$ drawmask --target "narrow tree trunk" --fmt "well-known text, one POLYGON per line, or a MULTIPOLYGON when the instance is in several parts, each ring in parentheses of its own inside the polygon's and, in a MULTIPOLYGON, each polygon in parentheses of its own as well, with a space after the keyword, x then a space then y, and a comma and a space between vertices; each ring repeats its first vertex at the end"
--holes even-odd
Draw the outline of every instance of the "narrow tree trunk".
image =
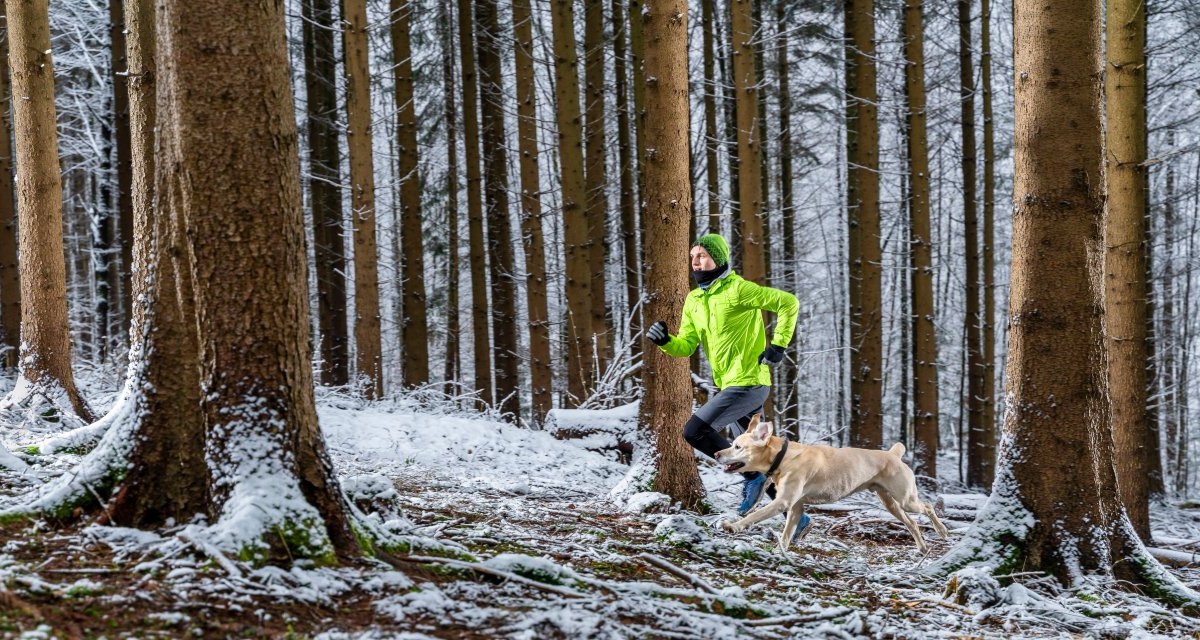
POLYGON ((1146 355, 1147 383, 1145 392, 1147 397, 1147 480, 1149 496, 1154 500, 1162 500, 1166 493, 1164 481, 1161 438, 1161 419, 1159 412, 1162 402, 1159 388, 1161 367, 1158 361, 1159 337, 1156 325, 1156 295, 1153 272, 1154 259, 1153 216, 1151 206, 1148 201, 1146 213, 1143 219, 1145 256, 1143 260, 1145 268, 1144 277, 1147 286, 1145 315, 1146 329, 1146 355))
POLYGON ((914 430, 914 473, 936 482, 939 437, 937 343, 933 294, 933 272, 931 250, 930 188, 926 115, 926 100, 924 52, 924 6, 922 0, 906 0, 904 7, 903 35, 905 54, 905 95, 908 103, 907 116, 907 152, 909 164, 908 179, 911 191, 909 240, 912 287, 911 299, 912 363, 914 430))
POLYGON ((532 409, 532 422, 539 426, 552 406, 552 379, 547 284, 542 225, 541 187, 538 160, 537 98, 534 71, 531 0, 513 0, 512 8, 515 42, 516 89, 518 121, 518 142, 520 155, 522 244, 524 248, 526 265, 526 285, 530 341, 530 362, 532 409))
POLYGON ((17 240, 17 222, 15 206, 14 173, 10 112, 11 102, 8 28, 0 32, 0 117, 0 325, 3 331, 0 342, 5 352, 0 361, 5 368, 17 368, 20 345, 21 302, 17 240))
POLYGON ((496 393, 495 402, 502 412, 520 416, 519 364, 516 316, 516 286, 508 198, 508 163, 504 117, 505 99, 502 83, 500 33, 495 0, 476 0, 475 7, 478 30, 477 43, 482 124, 482 143, 487 152, 485 179, 486 213, 488 224, 488 252, 492 288, 491 308, 496 378, 496 393))
POLYGON ((734 86, 737 102, 737 135, 739 170, 738 179, 738 197, 741 220, 741 274, 748 280, 766 285, 765 245, 762 192, 762 124, 758 117, 758 76, 755 64, 756 55, 754 39, 752 0, 733 0, 731 9, 732 63, 734 86))
POLYGON ((473 3, 469 0, 458 0, 459 30, 459 42, 462 64, 464 137, 467 187, 469 248, 472 300, 472 314, 475 387, 484 403, 494 403, 491 358, 491 341, 489 332, 486 272, 487 268, 483 232, 482 176, 481 170, 478 101, 479 83, 476 75, 475 30, 472 9, 473 3))
MULTIPOLYGON (((47 0, 7 0, 7 29, 11 67, 15 130, 19 224, 19 260, 21 292, 21 375, 29 385, 47 395, 66 394, 70 409, 84 422, 92 422, 95 417, 76 388, 71 367, 71 353, 62 229, 62 185, 59 166, 54 95, 54 70, 51 55, 47 0)), ((16 402, 22 391, 16 390, 8 399, 16 402)))
POLYGON ((354 254, 354 288, 356 364, 356 374, 365 385, 364 392, 367 398, 379 398, 383 392, 382 363, 376 229, 374 165, 373 161, 367 20, 365 0, 342 0, 343 42, 346 83, 347 134, 349 154, 354 254))
POLYGON ((979 400, 981 411, 980 428, 989 436, 994 459, 996 436, 996 252, 994 247, 996 235, 996 127, 992 117, 992 0, 981 0, 982 10, 979 60, 982 67, 980 80, 983 96, 983 318, 979 321, 983 328, 983 393, 979 400))
POLYGON ((1145 66, 1145 5, 1140 1, 1108 0, 1106 22, 1106 171, 1107 185, 1105 244, 1105 310, 1108 353, 1108 378, 1117 475, 1123 504, 1137 533, 1145 542, 1150 540, 1147 428, 1146 331, 1145 312, 1147 299, 1144 226, 1148 185, 1144 164, 1146 159, 1145 66))
POLYGON ((632 339, 641 333, 640 311, 633 311, 641 300, 638 233, 639 222, 637 194, 636 162, 631 145, 631 125, 627 68, 631 56, 626 44, 625 7, 623 0, 612 0, 611 8, 613 21, 616 95, 618 163, 620 178, 620 189, 621 233, 623 245, 626 297, 630 315, 629 329, 631 357, 641 352, 640 341, 632 339))
POLYGON ((700 26, 703 36, 703 95, 705 118, 705 142, 708 233, 720 233, 720 205, 718 179, 719 177, 717 128, 717 108, 714 39, 715 22, 714 7, 715 0, 702 0, 702 22, 700 26))
MULTIPOLYGON (((795 292, 799 290, 798 274, 795 267, 797 258, 795 242, 796 220, 794 208, 791 115, 792 103, 790 87, 789 30, 789 13, 785 9, 791 5, 784 0, 775 0, 775 22, 778 33, 776 47, 776 72, 778 80, 779 122, 779 149, 781 227, 783 234, 784 262, 786 266, 777 281, 784 289, 795 292)), ((801 340, 794 340, 788 349, 789 353, 781 372, 781 377, 791 398, 786 414, 789 423, 798 425, 800 417, 800 406, 797 382, 801 340)))
POLYGON ((1017 0, 1015 8, 1016 127, 1010 346, 1006 375, 1008 404, 1000 462, 991 498, 964 539, 938 563, 945 570, 975 561, 989 563, 996 574, 1041 570, 1072 586, 1105 575, 1132 589, 1177 604, 1196 605, 1197 595, 1169 575, 1142 547, 1121 505, 1114 470, 1114 451, 1108 411, 1105 341, 1103 323, 1104 187, 1101 107, 1100 4, 1094 0, 1049 4, 1035 0, 1017 0))
MULTIPOLYGON (((1179 474, 1178 463, 1179 422, 1177 374, 1178 332, 1175 308, 1177 287, 1174 260, 1175 255, 1176 199, 1176 179, 1174 162, 1167 160, 1164 184, 1162 226, 1164 253, 1163 257, 1162 284, 1161 339, 1159 343, 1162 353, 1159 401, 1161 414, 1164 420, 1164 434, 1166 446, 1166 471, 1173 487, 1179 474)), ((1167 149, 1174 149, 1176 142, 1175 129, 1167 129, 1167 149)))
POLYGON ((733 0, 726 0, 726 11, 722 12, 726 19, 722 23, 718 17, 717 23, 721 24, 722 46, 718 51, 718 65, 724 91, 723 102, 725 111, 724 126, 724 136, 728 170, 729 209, 731 233, 727 239, 730 246, 730 262, 738 265, 742 264, 742 236, 741 209, 739 192, 740 166, 738 154, 737 100, 733 77, 733 38, 729 18, 732 12, 733 0))
POLYGON ((994 469, 993 435, 984 432, 982 421, 983 371, 980 318, 979 232, 978 228, 974 91, 970 17, 970 0, 957 0, 959 33, 960 89, 963 195, 964 216, 966 297, 964 323, 967 381, 966 385, 968 456, 967 484, 974 487, 987 487, 991 485, 994 469))
POLYGON ((126 0, 110 0, 110 38, 112 54, 113 85, 117 178, 116 219, 110 223, 117 227, 120 240, 120 270, 110 270, 109 285, 114 297, 119 290, 121 303, 119 313, 122 323, 122 332, 127 341, 132 311, 132 249, 134 242, 133 206, 131 200, 132 177, 131 168, 131 145, 128 76, 128 60, 125 16, 127 12, 124 7, 126 0))
POLYGON ((323 384, 341 386, 349 382, 346 284, 339 141, 337 122, 336 65, 334 46, 335 17, 331 0, 303 0, 302 6, 309 158, 309 183, 312 212, 320 347, 320 377, 323 384))
MULTIPOLYGON (((645 158, 646 202, 646 244, 655 250, 646 253, 647 318, 679 318, 688 288, 687 273, 678 263, 688 251, 687 222, 692 215, 690 196, 687 67, 687 0, 671 0, 649 4, 642 16, 646 39, 645 74, 656 81, 647 85, 646 147, 655 151, 645 158)), ((656 347, 645 351, 646 392, 641 404, 639 423, 655 437, 658 459, 653 489, 668 495, 687 509, 699 509, 704 495, 692 450, 680 435, 680 427, 686 420, 691 408, 691 385, 687 360, 669 357, 656 347)))
POLYGON ((847 204, 849 224, 850 339, 851 403, 850 441, 853 446, 873 449, 882 446, 882 336, 881 265, 878 161, 878 94, 876 86, 874 0, 845 0, 847 97, 847 204))
POLYGON ((448 394, 455 391, 453 384, 460 381, 459 345, 460 331, 458 294, 459 284, 459 196, 457 135, 458 131, 456 104, 454 40, 451 14, 452 6, 449 2, 440 4, 439 19, 442 36, 444 112, 446 135, 447 170, 446 177, 447 200, 446 200, 448 263, 447 287, 448 291, 447 306, 446 348, 444 378, 446 382, 445 389, 448 394))
POLYGON ((594 365, 594 369, 601 372, 605 369, 609 348, 609 320, 606 314, 606 266, 609 247, 607 240, 606 158, 604 70, 605 63, 603 0, 584 0, 585 132, 585 168, 586 214, 589 230, 588 235, 590 274, 590 302, 594 365))
POLYGON ((645 248, 645 221, 644 217, 645 197, 645 179, 646 147, 645 138, 646 96, 646 77, 644 69, 645 43, 643 27, 644 0, 629 0, 629 30, 630 38, 629 47, 632 72, 632 85, 636 159, 638 187, 637 204, 640 219, 643 242, 640 249, 644 253, 645 248))
MULTIPOLYGON (((770 180, 771 168, 769 154, 771 136, 767 108, 768 96, 767 92, 759 92, 757 96, 756 124, 760 163, 758 175, 760 180, 760 218, 763 234, 762 246, 764 266, 763 283, 773 283, 769 214, 770 206, 770 180)), ((762 5, 766 0, 751 0, 753 4, 752 19, 754 38, 756 85, 764 87, 769 86, 766 79, 767 73, 764 57, 764 42, 769 38, 762 17, 762 5)), ((770 416, 775 415, 772 406, 774 398, 770 397, 766 400, 765 415, 770 416)))
POLYGON ((418 168, 417 120, 414 95, 414 82, 410 38, 410 28, 413 6, 411 0, 391 0, 393 57, 397 114, 398 170, 401 182, 400 207, 402 246, 398 278, 403 280, 403 318, 398 319, 403 345, 403 385, 412 387, 429 382, 427 306, 424 278, 423 222, 421 206, 421 184, 418 168))
POLYGON ((593 366, 591 338, 594 333, 590 281, 593 274, 588 243, 587 192, 585 188, 584 165, 579 97, 578 58, 574 36, 574 0, 552 0, 551 11, 555 58, 555 82, 563 215, 565 238, 567 323, 566 329, 567 339, 568 396, 572 404, 582 402, 591 391, 593 366))

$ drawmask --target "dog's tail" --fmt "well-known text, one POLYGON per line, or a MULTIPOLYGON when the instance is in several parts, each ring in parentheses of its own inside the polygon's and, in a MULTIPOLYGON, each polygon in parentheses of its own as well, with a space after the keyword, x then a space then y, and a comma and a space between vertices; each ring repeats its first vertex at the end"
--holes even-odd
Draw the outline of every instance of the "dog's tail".
POLYGON ((888 451, 888 452, 902 458, 906 451, 906 449, 903 443, 897 441, 888 451))

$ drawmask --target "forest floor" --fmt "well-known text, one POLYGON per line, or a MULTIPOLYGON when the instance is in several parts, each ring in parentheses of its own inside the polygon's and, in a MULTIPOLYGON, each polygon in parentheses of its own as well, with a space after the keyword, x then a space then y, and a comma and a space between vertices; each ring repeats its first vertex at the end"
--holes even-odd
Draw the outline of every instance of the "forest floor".
MULTIPOLYGON (((608 496, 629 469, 609 455, 581 448, 585 441, 557 441, 547 434, 442 410, 414 400, 369 405, 327 393, 320 404, 323 429, 348 494, 380 504, 380 517, 397 520, 430 546, 404 557, 400 567, 368 562, 350 567, 251 567, 182 539, 176 529, 148 532, 83 523, 17 522, 0 527, 0 638, 288 637, 305 638, 689 638, 1138 637, 1200 637, 1200 624, 1135 595, 1096 587, 1065 591, 1043 575, 1021 574, 1000 582, 969 572, 959 576, 971 588, 943 598, 947 580, 921 571, 957 538, 985 496, 948 492, 940 497, 951 542, 926 534, 933 551, 922 559, 904 528, 864 495, 813 511, 814 529, 786 555, 776 550, 780 516, 735 536, 720 531, 716 523, 731 514, 740 483, 705 461, 700 465, 714 514, 703 515, 671 509, 650 493, 619 501, 608 496)), ((1163 506, 1155 512, 1156 533, 1184 553, 1200 541, 1200 511, 1163 506)), ((76 455, 24 456, 34 466, 24 477, 0 476, 0 489, 10 496, 70 467, 76 455)), ((1200 584, 1200 569, 1174 569, 1187 584, 1200 584)), ((36 435, 0 431, 9 447, 36 435)))

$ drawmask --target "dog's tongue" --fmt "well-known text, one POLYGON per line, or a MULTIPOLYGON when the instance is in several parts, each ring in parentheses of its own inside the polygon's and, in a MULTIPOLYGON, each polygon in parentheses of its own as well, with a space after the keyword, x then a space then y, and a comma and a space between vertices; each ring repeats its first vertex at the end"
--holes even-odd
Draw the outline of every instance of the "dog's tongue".
POLYGON ((731 473, 735 472, 745 466, 745 464, 741 462, 734 462, 726 465, 724 469, 725 473, 731 473))

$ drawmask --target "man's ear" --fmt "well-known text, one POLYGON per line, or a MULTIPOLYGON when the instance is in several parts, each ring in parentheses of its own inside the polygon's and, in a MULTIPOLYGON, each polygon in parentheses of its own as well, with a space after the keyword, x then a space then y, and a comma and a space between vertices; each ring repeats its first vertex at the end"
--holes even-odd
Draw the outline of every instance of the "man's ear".
POLYGON ((757 415, 752 422, 751 427, 754 439, 760 441, 764 441, 773 435, 773 426, 771 422, 767 421, 758 421, 757 415))

